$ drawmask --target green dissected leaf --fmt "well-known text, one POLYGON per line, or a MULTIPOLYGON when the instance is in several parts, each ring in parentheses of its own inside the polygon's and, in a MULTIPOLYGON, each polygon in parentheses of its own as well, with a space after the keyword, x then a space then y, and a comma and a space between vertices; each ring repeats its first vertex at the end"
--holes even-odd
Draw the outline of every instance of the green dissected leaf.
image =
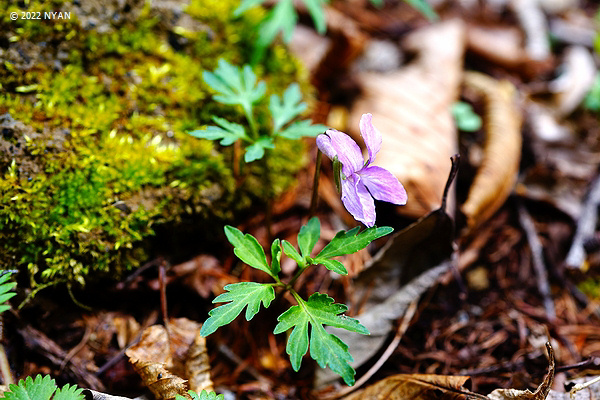
POLYGON ((245 162, 248 163, 260 159, 264 156, 265 149, 273 149, 275 146, 272 138, 264 136, 259 138, 256 142, 249 146, 244 150, 246 150, 244 158, 245 162))
POLYGON ((282 131, 277 133, 277 135, 285 138, 294 140, 303 137, 312 137, 316 136, 321 133, 324 133, 327 129, 326 125, 316 124, 313 125, 310 120, 301 120, 303 121, 298 121, 291 124, 286 128, 282 131))
POLYGON ((21 379, 17 385, 11 383, 9 386, 10 391, 4 393, 4 398, 14 400, 49 400, 54 392, 56 391, 57 387, 54 380, 48 375, 43 376, 37 375, 34 380, 29 375, 25 380, 21 379))
POLYGON ((209 313, 209 317, 204 323, 201 329, 201 335, 205 337, 216 331, 220 327, 230 323, 247 307, 245 315, 246 320, 250 320, 259 312, 261 301, 265 308, 268 308, 275 295, 272 285, 252 282, 242 282, 226 285, 224 288, 227 292, 216 297, 212 303, 225 302, 229 302, 228 304, 222 305, 212 309, 209 313))
POLYGON ((304 259, 292 244, 285 240, 283 240, 283 249, 286 255, 288 256, 298 263, 299 266, 303 268, 306 266, 306 262, 304 259))
POLYGON ((283 38, 284 42, 289 43, 294 29, 297 22, 298 17, 293 5, 293 0, 280 0, 269 13, 266 19, 261 24, 259 28, 259 36, 257 41, 258 47, 266 47, 273 42, 275 38, 280 31, 283 33, 283 38))
POLYGON ((249 9, 260 4, 264 2, 266 0, 242 0, 238 8, 234 11, 233 16, 238 17, 249 9))
POLYGON ((427 2, 426 0, 405 0, 406 2, 426 17, 429 21, 436 21, 439 17, 427 2))
POLYGON ((282 250, 281 246, 280 239, 275 239, 272 244, 271 249, 271 270, 273 274, 278 275, 281 270, 280 265, 282 250))
MULTIPOLYGON (((199 393, 199 394, 189 389, 188 394, 191 396, 192 400, 224 400, 224 395, 222 394, 217 395, 214 391, 208 392, 205 390, 199 393)), ((177 395, 175 400, 186 400, 185 397, 181 396, 182 395, 177 395)))
POLYGON ((339 261, 325 258, 321 258, 317 257, 318 258, 313 259, 313 263, 316 264, 320 264, 324 265, 327 269, 337 273, 341 275, 346 275, 349 273, 348 272, 343 264, 339 261))
POLYGON ((375 7, 379 8, 383 6, 383 0, 370 0, 370 1, 375 7))
POLYGON ((333 371, 341 376, 348 385, 352 385, 354 381, 355 370, 348 364, 353 360, 346 345, 334 335, 326 332, 323 325, 327 325, 363 334, 369 334, 368 330, 355 319, 340 314, 346 311, 347 307, 342 304, 334 304, 334 300, 325 294, 315 292, 306 302, 298 297, 299 305, 293 306, 278 317, 279 324, 274 329, 275 334, 281 333, 294 328, 288 339, 286 351, 289 355, 294 370, 298 371, 300 367, 302 358, 309 348, 309 332, 308 325, 311 325, 310 338, 310 356, 317 361, 322 368, 329 366, 333 371))
POLYGON ((283 126, 302 113, 307 107, 306 103, 302 103, 302 97, 298 83, 293 83, 286 89, 283 95, 283 102, 278 95, 271 95, 270 100, 269 109, 273 118, 274 123, 273 132, 279 132, 283 126))
POLYGON ((334 257, 353 253, 364 248, 373 241, 392 232, 394 228, 388 227, 371 227, 358 234, 359 226, 348 231, 339 231, 336 235, 323 249, 316 257, 320 259, 334 257))
POLYGON ((256 76, 249 65, 245 65, 242 69, 232 65, 220 58, 217 68, 213 72, 203 71, 203 78, 205 83, 219 94, 214 96, 214 100, 226 104, 234 105, 237 104, 243 106, 246 115, 251 115, 252 111, 252 105, 261 99, 264 95, 266 91, 266 85, 263 81, 256 83, 256 76))
POLYGON ((12 277, 12 273, 7 271, 2 275, 0 277, 0 313, 9 310, 11 306, 4 303, 17 294, 11 290, 16 286, 16 282, 6 282, 12 277))
POLYGON ((326 22, 324 10, 324 5, 328 2, 323 0, 304 0, 304 3, 307 9, 313 20, 316 29, 319 34, 324 34, 326 30, 326 22))
POLYGON ((309 257, 313 249, 320 237, 320 222, 317 217, 313 217, 306 223, 308 224, 302 226, 298 235, 298 244, 301 253, 305 260, 309 257))
POLYGON ((278 275, 272 272, 267 262, 266 256, 262 247, 252 235, 248 234, 244 234, 238 229, 228 225, 224 229, 228 241, 234 246, 234 252, 240 260, 252 267, 263 271, 274 278, 278 275))
POLYGON ((224 146, 228 146, 240 139, 249 140, 242 125, 230 122, 222 118, 213 115, 212 119, 220 126, 208 126, 204 129, 200 130, 196 130, 188 132, 191 136, 203 139, 212 140, 217 140, 221 139, 220 144, 224 146))
POLYGON ((69 385, 67 384, 58 390, 54 395, 53 400, 84 400, 83 390, 74 385, 69 385))

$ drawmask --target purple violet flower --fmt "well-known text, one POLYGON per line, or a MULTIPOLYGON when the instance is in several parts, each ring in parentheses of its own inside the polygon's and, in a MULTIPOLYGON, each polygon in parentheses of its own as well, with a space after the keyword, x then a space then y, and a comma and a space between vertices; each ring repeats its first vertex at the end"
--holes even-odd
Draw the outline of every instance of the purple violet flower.
POLYGON ((341 189, 342 194, 341 198, 345 207, 355 219, 363 223, 368 227, 372 227, 375 222, 375 206, 373 198, 403 206, 407 200, 407 194, 402 185, 394 175, 386 169, 376 166, 370 166, 381 147, 382 141, 381 133, 373 126, 371 114, 363 114, 360 121, 360 132, 368 151, 368 159, 366 163, 358 145, 351 137, 344 133, 330 128, 323 134, 317 136, 316 141, 318 148, 328 157, 333 160, 337 159, 342 164, 341 189))

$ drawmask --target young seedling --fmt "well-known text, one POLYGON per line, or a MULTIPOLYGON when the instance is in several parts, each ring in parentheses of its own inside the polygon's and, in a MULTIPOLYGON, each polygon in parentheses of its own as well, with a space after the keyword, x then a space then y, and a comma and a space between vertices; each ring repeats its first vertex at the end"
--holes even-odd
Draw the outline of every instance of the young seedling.
POLYGON ((303 356, 310 350, 310 356, 323 368, 328 367, 343 378, 348 385, 353 385, 355 372, 349 363, 353 360, 346 345, 336 336, 327 332, 323 326, 332 326, 363 334, 370 333, 355 319, 342 314, 347 311, 347 306, 334 303, 334 299, 323 293, 314 293, 306 300, 292 287, 298 277, 312 266, 322 265, 326 268, 341 275, 347 275, 347 271, 343 264, 333 258, 344 255, 351 254, 364 248, 374 240, 390 233, 394 230, 389 227, 371 227, 360 232, 358 227, 345 231, 341 231, 316 255, 312 255, 315 246, 320 237, 320 222, 315 216, 301 228, 297 238, 298 249, 287 241, 273 240, 271 247, 271 263, 268 262, 264 249, 252 235, 246 234, 231 226, 225 226, 225 233, 228 240, 234 247, 234 252, 238 258, 248 265, 264 272, 272 278, 274 283, 243 282, 225 285, 225 292, 214 299, 214 303, 227 302, 209 311, 209 317, 202 326, 201 335, 208 336, 219 328, 232 322, 245 309, 246 320, 250 320, 260 311, 261 305, 267 309, 275 298, 275 291, 289 291, 297 303, 279 316, 274 334, 282 333, 292 329, 287 342, 286 350, 294 370, 299 370, 303 356), (296 261, 298 268, 297 272, 288 283, 283 282, 280 276, 281 270, 280 266, 282 253, 296 261))
POLYGON ((214 72, 204 71, 203 76, 204 82, 217 93, 212 99, 224 104, 241 106, 245 117, 248 123, 247 127, 216 116, 211 117, 216 125, 188 132, 194 137, 210 140, 220 140, 220 145, 229 146, 239 141, 243 143, 245 150, 244 161, 248 163, 263 158, 266 149, 275 149, 275 137, 296 140, 304 136, 313 137, 325 131, 326 127, 322 125, 314 125, 307 120, 293 122, 308 106, 303 102, 299 86, 295 83, 289 85, 281 97, 275 94, 270 95, 269 110, 272 123, 270 132, 261 132, 257 124, 254 106, 263 99, 266 93, 266 84, 262 81, 258 81, 250 65, 245 65, 241 68, 232 65, 221 58, 214 72))

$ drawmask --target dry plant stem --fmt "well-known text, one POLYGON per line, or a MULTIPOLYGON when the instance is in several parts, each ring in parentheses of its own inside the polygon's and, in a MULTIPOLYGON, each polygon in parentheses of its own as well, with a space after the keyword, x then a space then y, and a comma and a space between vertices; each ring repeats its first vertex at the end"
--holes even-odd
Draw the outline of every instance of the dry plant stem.
POLYGON ((361 387, 364 384, 380 369, 393 353, 399 344, 403 336, 407 330, 416 312, 419 299, 416 299, 409 305, 392 341, 388 346, 383 354, 377 361, 361 378, 357 380, 354 386, 347 387, 329 396, 323 396, 320 398, 327 400, 333 400, 345 396, 361 387))
POLYGON ((591 380, 581 384, 577 384, 570 390, 569 394, 572 400, 574 397, 575 393, 584 389, 592 385, 600 382, 600 376, 597 376, 597 377, 591 380))
POLYGON ((264 170, 264 183, 266 190, 266 196, 267 198, 265 214, 265 221, 267 232, 267 242, 270 243, 273 241, 272 222, 272 215, 273 193, 272 183, 270 177, 269 173, 268 158, 267 152, 266 151, 262 159, 264 170))
POLYGON ((161 311, 168 339, 167 343, 171 344, 170 343, 170 329, 168 319, 167 299, 166 292, 166 267, 164 259, 159 266, 159 279, 160 295, 161 311))
POLYGON ((237 182, 240 175, 240 158, 241 150, 240 146, 241 146, 239 139, 238 141, 234 142, 233 146, 232 163, 233 178, 237 182))
POLYGON ((551 321, 556 318, 556 314, 554 304, 551 296, 551 292, 545 263, 543 257, 543 248, 536 231, 533 221, 531 217, 522 204, 518 204, 519 221, 525 232, 528 243, 531 250, 532 258, 532 262, 537 279, 537 285, 542 297, 547 318, 551 321))
POLYGON ((318 189, 320 170, 322 158, 322 154, 320 150, 317 150, 317 153, 315 165, 315 170, 313 182, 313 188, 310 206, 308 219, 312 218, 315 214, 318 201, 318 189))
POLYGON ((578 220, 576 230, 571 247, 566 258, 565 263, 568 268, 581 269, 584 267, 586 255, 584 248, 584 241, 594 234, 598 218, 598 207, 600 204, 600 175, 595 178, 591 185, 586 199, 583 206, 581 214, 578 220))
POLYGON ((82 339, 74 348, 69 351, 60 366, 59 370, 59 374, 62 374, 63 369, 72 358, 86 345, 91 334, 92 330, 90 326, 86 324, 86 328, 82 339))

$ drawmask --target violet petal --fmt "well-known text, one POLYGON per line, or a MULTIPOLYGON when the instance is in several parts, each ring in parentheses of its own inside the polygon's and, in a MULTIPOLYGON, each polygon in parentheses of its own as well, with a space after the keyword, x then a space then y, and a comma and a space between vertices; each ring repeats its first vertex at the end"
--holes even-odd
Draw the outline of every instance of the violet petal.
POLYGON ((350 177, 355 172, 361 169, 364 163, 364 159, 361 151, 358 145, 351 137, 344 133, 333 129, 328 129, 325 134, 331 139, 331 144, 339 160, 342 164, 342 171, 346 177, 350 177))
POLYGON ((372 123, 372 115, 369 113, 363 114, 360 120, 359 127, 362 136, 368 151, 369 159, 368 164, 371 164, 375 159, 376 155, 379 151, 381 147, 382 143, 382 135, 372 123))
POLYGON ((407 194, 401 183, 398 180, 392 173, 382 167, 374 166, 367 166, 358 173, 362 179, 362 181, 369 191, 370 193, 375 199, 401 205, 406 204, 407 198, 407 194))
POLYGON ((361 181, 359 175, 354 175, 349 178, 342 180, 342 201, 345 207, 356 220, 362 222, 368 227, 372 227, 375 222, 375 206, 374 201, 364 184, 361 181))
POLYGON ((333 147, 331 143, 331 140, 329 136, 325 134, 319 134, 316 138, 316 142, 317 146, 322 153, 332 160, 337 156, 337 153, 333 147))

